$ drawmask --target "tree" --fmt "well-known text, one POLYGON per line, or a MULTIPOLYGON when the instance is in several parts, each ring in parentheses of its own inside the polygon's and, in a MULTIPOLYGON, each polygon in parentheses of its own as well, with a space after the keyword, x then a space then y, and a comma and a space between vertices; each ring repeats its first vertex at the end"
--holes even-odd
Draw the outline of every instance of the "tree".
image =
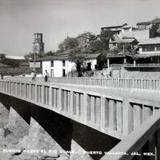
POLYGON ((109 40, 112 39, 113 39, 114 32, 110 30, 102 30, 100 36, 100 40, 102 41, 103 47, 104 50, 108 50, 109 48, 109 40))
POLYGON ((56 54, 57 53, 53 51, 49 51, 44 55, 47 56, 52 56, 56 54))
POLYGON ((79 43, 79 47, 83 50, 84 50, 90 46, 90 42, 96 40, 96 37, 93 33, 89 32, 85 32, 83 33, 78 35, 76 38, 77 39, 79 43))
POLYGON ((60 43, 58 47, 60 51, 63 51, 71 49, 78 47, 79 44, 77 39, 76 38, 68 37, 65 39, 64 40, 62 43, 60 43))
POLYGON ((159 28, 159 24, 153 24, 150 30, 150 38, 153 38, 158 36, 160 34, 157 32, 159 28))
POLYGON ((91 41, 90 44, 88 51, 89 53, 93 53, 98 52, 103 50, 103 44, 101 40, 93 40, 95 41, 91 41))
POLYGON ((79 78, 81 75, 82 77, 82 66, 85 59, 86 54, 85 56, 85 54, 81 54, 81 49, 80 48, 76 48, 72 50, 71 51, 69 55, 69 60, 75 63, 76 65, 76 69, 78 73, 79 78))

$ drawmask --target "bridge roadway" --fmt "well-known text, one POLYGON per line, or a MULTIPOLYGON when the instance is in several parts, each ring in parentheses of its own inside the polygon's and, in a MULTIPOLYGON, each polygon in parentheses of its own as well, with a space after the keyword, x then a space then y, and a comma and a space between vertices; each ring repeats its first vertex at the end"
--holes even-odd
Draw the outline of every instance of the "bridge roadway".
POLYGON ((160 99, 159 101, 160 94, 159 90, 154 90, 131 88, 122 88, 120 87, 118 88, 106 86, 90 85, 81 85, 65 83, 51 82, 46 83, 38 81, 32 81, 28 79, 23 79, 23 80, 12 78, 13 79, 0 80, 0 92, 7 95, 27 101, 42 107, 46 108, 80 123, 88 126, 101 132, 111 136, 119 139, 123 141, 129 135, 145 123, 149 119, 159 110, 160 106, 160 99))

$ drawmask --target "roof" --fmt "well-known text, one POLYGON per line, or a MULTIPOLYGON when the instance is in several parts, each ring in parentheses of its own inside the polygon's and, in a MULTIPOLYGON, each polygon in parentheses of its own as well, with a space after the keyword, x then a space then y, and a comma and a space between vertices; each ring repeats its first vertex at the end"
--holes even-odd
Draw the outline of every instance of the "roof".
POLYGON ((150 25, 151 23, 151 21, 148 21, 144 22, 139 22, 135 25, 150 25))
POLYGON ((6 58, 10 59, 21 60, 25 60, 24 56, 16 56, 6 55, 6 58))
POLYGON ((147 45, 156 44, 160 44, 160 38, 152 38, 148 39, 143 39, 139 41, 139 45, 147 45))
POLYGON ((101 54, 99 53, 97 54, 86 54, 86 59, 95 59, 101 54))
POLYGON ((108 54, 107 53, 106 58, 122 58, 127 57, 123 54, 108 54))
POLYGON ((127 52, 126 54, 121 53, 123 52, 115 53, 111 51, 103 51, 100 55, 99 53, 99 57, 102 56, 106 58, 119 58, 123 57, 121 58, 126 57, 127 52))
POLYGON ((114 41, 110 42, 111 43, 130 43, 137 42, 138 44, 138 42, 135 38, 131 38, 127 37, 129 38, 125 37, 127 38, 118 39, 114 41))
POLYGON ((160 18, 156 18, 151 21, 149 21, 141 22, 137 23, 137 25, 145 25, 156 24, 160 24, 160 18))
POLYGON ((102 27, 100 28, 103 29, 110 29, 121 28, 129 24, 125 23, 124 24, 115 26, 102 27))
POLYGON ((136 59, 143 58, 147 58, 160 56, 160 53, 152 53, 148 54, 141 54, 129 55, 127 55, 136 59))
POLYGON ((42 61, 55 60, 64 60, 68 59, 68 54, 60 54, 60 52, 58 56, 58 54, 53 56, 47 56, 37 59, 37 61, 42 61))
POLYGON ((11 66, 1 63, 0 64, 0 68, 7 68, 11 66))
MULTIPOLYGON (((56 54, 51 56, 47 56, 37 59, 37 61, 42 61, 57 60, 68 60, 69 59, 69 55, 70 51, 66 51, 61 53, 56 53, 56 54)), ((97 57, 100 53, 96 54, 80 54, 86 58, 84 59, 96 59, 97 57)))

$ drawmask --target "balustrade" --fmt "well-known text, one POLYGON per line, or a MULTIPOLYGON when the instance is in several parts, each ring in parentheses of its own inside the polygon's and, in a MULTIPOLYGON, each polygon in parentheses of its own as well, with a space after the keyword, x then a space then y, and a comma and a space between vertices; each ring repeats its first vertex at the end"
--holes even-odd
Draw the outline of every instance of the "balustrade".
MULTIPOLYGON (((112 135, 117 138, 122 139, 126 136, 132 132, 154 114, 155 110, 159 110, 160 107, 156 104, 158 103, 152 105, 146 102, 139 102, 135 100, 126 99, 119 97, 111 97, 98 93, 94 93, 90 91, 85 91, 81 90, 67 86, 61 85, 57 85, 50 83, 32 82, 13 80, 14 81, 6 80, 0 80, 0 92, 33 103, 52 110, 79 122, 94 128, 104 133, 112 135)), ((85 83, 94 85, 96 84, 101 85, 105 84, 109 86, 128 88, 135 86, 142 89, 143 87, 149 88, 152 86, 147 87, 148 83, 151 83, 153 88, 157 87, 157 84, 159 84, 159 80, 154 81, 140 80, 136 80, 126 79, 128 80, 120 79, 102 79, 99 81, 98 79, 95 81, 91 79, 91 82, 87 81, 90 79, 84 79, 85 83)), ((81 82, 75 79, 74 80, 75 83, 79 83, 81 82)), ((70 78, 69 82, 73 80, 70 78)))

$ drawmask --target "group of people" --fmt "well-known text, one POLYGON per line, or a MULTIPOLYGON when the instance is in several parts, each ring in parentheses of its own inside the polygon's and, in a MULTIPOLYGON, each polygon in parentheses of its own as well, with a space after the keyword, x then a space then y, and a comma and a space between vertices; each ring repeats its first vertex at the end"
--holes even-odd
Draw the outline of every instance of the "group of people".
MULTIPOLYGON (((47 70, 45 70, 44 77, 44 81, 47 82, 48 82, 49 76, 49 74, 47 70)), ((36 75, 37 77, 35 70, 33 70, 31 74, 32 80, 33 81, 37 80, 36 79, 36 75)))

